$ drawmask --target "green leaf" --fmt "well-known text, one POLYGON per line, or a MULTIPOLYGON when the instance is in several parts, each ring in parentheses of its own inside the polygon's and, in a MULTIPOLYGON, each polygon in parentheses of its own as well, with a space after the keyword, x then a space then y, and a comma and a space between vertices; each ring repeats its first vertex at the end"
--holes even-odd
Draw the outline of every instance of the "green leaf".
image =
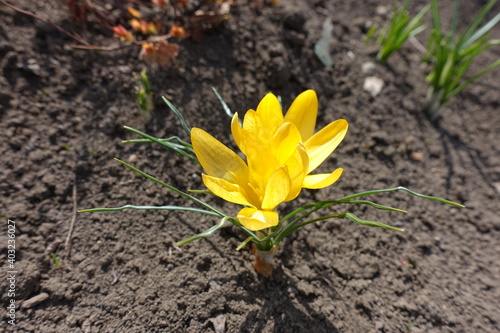
POLYGON ((363 204, 371 206, 380 210, 385 210, 403 213, 407 213, 407 211, 391 207, 383 205, 378 204, 370 201, 362 200, 358 200, 354 201, 338 201, 339 203, 354 204, 363 204))
POLYGON ((78 212, 82 213, 83 212, 102 212, 115 211, 119 211, 127 209, 142 210, 166 210, 187 211, 200 213, 212 216, 220 217, 220 214, 215 212, 196 208, 191 207, 173 206, 169 205, 165 206, 146 206, 128 205, 124 205, 124 206, 112 208, 96 208, 80 210, 78 212))
MULTIPOLYGON (((467 43, 472 36, 477 32, 476 30, 482 21, 486 16, 497 1, 498 0, 489 0, 486 4, 475 17, 467 29, 464 33, 462 39, 461 39, 463 43, 467 43)), ((461 45, 459 45, 460 49, 461 45)))
POLYGON ((494 27, 500 20, 500 13, 499 13, 487 23, 480 29, 475 32, 471 37, 466 40, 460 48, 463 49, 467 48, 484 35, 494 27))
MULTIPOLYGON (((182 140, 176 136, 174 136, 169 138, 163 139, 157 139, 157 141, 154 141, 150 139, 137 139, 123 140, 122 143, 150 143, 157 142, 160 144, 167 143, 170 145, 179 149, 182 149, 194 154, 193 150, 192 145, 182 140), (175 143, 173 142, 174 140, 179 142, 180 143, 175 143)), ((164 145, 169 148, 171 147, 166 145, 164 145)))
POLYGON ((405 0, 401 6, 398 6, 397 2, 394 3, 392 15, 389 25, 383 28, 380 33, 377 40, 377 44, 382 46, 381 47, 377 55, 377 60, 383 63, 385 63, 392 53, 400 49, 410 36, 414 36, 424 30, 425 26, 419 26, 425 13, 429 10, 430 6, 428 5, 423 8, 416 16, 410 19, 410 15, 408 11, 409 0, 405 0))
POLYGON ((372 25, 368 31, 365 38, 365 44, 367 44, 371 41, 378 30, 379 26, 376 23, 372 25))
POLYGON ((345 217, 349 219, 358 224, 373 227, 379 227, 392 230, 400 231, 404 231, 404 229, 402 229, 390 226, 379 222, 373 221, 364 220, 359 218, 353 214, 349 213, 344 213, 345 217))
POLYGON ((236 249, 238 251, 240 250, 245 246, 251 241, 255 238, 251 237, 249 237, 244 240, 244 241, 240 243, 236 249))
POLYGON ((469 25, 464 33, 458 33, 459 13, 459 1, 455 0, 454 10, 451 25, 451 32, 446 35, 442 33, 439 12, 438 4, 437 0, 431 0, 433 27, 430 37, 427 44, 427 50, 424 56, 424 60, 428 62, 432 61, 433 67, 426 80, 430 83, 434 92, 443 92, 442 96, 437 102, 434 94, 428 94, 426 109, 431 118, 436 118, 440 107, 444 104, 452 97, 458 93, 478 78, 487 72, 497 67, 496 63, 489 66, 484 70, 467 80, 462 84, 460 84, 473 60, 481 53, 487 49, 492 45, 496 45, 494 41, 488 41, 487 33, 500 21, 500 13, 497 14, 479 29, 480 24, 498 0, 490 0, 481 9, 469 25))
POLYGON ((214 92, 222 106, 225 113, 231 118, 233 118, 234 114, 230 109, 227 104, 221 96, 215 87, 212 87, 213 92, 214 92))
POLYGON ((368 191, 346 196, 336 200, 337 201, 341 201, 348 200, 368 195, 383 193, 398 191, 404 191, 418 197, 435 201, 455 206, 460 207, 466 207, 455 202, 443 199, 437 197, 420 194, 401 186, 400 187, 385 189, 368 191))
MULTIPOLYGON (((199 164, 198 160, 195 156, 191 154, 193 150, 191 145, 187 146, 183 145, 184 147, 174 144, 169 141, 156 138, 152 136, 130 127, 124 125, 124 128, 143 137, 144 137, 151 141, 173 150, 178 153, 186 157, 199 164)), ((123 142, 133 142, 132 140, 123 142)))
POLYGON ((51 253, 49 254, 52 259, 54 264, 57 268, 61 268, 62 266, 56 255, 53 253, 51 253))
POLYGON ((500 66, 500 59, 499 59, 478 73, 467 80, 461 85, 455 89, 449 94, 454 95, 458 93, 476 80, 483 75, 488 72, 500 66))
POLYGON ((181 125, 184 130, 189 137, 190 137, 190 129, 187 124, 182 114, 166 97, 162 96, 162 98, 167 105, 171 110, 177 117, 181 123, 181 125))
POLYGON ((115 158, 115 160, 124 165, 132 170, 157 183, 183 196, 187 198, 216 213, 220 217, 228 217, 223 212, 208 204, 174 187, 163 182, 163 181, 159 180, 152 176, 132 166, 125 162, 115 158))
POLYGON ((177 241, 176 245, 181 246, 198 239, 212 236, 213 234, 223 227, 228 220, 228 217, 223 217, 219 223, 201 233, 178 242, 177 241))

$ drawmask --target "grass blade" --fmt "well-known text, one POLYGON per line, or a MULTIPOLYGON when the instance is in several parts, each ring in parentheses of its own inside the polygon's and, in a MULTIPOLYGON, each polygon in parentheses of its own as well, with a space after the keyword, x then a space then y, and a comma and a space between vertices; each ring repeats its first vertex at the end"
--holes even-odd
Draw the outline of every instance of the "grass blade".
POLYGON ((463 48, 461 44, 467 42, 475 32, 478 27, 485 16, 489 13, 490 9, 494 6, 497 1, 498 0, 491 0, 486 3, 486 4, 475 17, 467 29, 464 33, 460 43, 459 48, 463 48))
POLYGON ((465 82, 451 92, 450 93, 451 96, 457 94, 480 77, 486 73, 500 66, 500 59, 499 59, 485 68, 481 71, 465 81, 465 82))
POLYGON ((465 42, 461 45, 460 49, 465 49, 471 45, 477 40, 487 33, 489 31, 499 22, 500 22, 500 14, 499 12, 496 16, 489 21, 482 27, 474 33, 471 37, 464 41, 465 42))

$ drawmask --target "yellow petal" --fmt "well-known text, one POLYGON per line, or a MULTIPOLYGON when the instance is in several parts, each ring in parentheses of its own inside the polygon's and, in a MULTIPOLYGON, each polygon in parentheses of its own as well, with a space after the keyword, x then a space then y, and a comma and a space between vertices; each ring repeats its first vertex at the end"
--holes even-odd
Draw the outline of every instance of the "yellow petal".
POLYGON ((280 103, 276 96, 272 93, 268 93, 261 101, 258 106, 256 111, 262 118, 265 122, 265 128, 272 129, 276 128, 284 122, 283 115, 280 103))
POLYGON ((303 185, 304 188, 313 189, 318 189, 326 187, 331 185, 337 181, 340 177, 344 169, 340 168, 329 174, 323 174, 309 175, 305 177, 303 185))
POLYGON ((274 132, 276 128, 268 128, 265 119, 254 110, 248 110, 244 117, 243 126, 243 130, 242 134, 244 140, 256 140, 261 142, 261 144, 268 144, 271 139, 274 132))
POLYGON ((301 137, 300 133, 295 125, 291 123, 287 122, 279 126, 275 132, 273 136, 271 146, 273 149, 273 155, 275 155, 280 165, 284 163, 294 153, 297 148, 297 144, 301 141, 301 137))
MULTIPOLYGON (((248 162, 250 179, 252 184, 259 188, 259 192, 263 194, 266 189, 267 184, 272 173, 294 154, 297 145, 300 141, 301 137, 296 126, 290 123, 283 123, 276 129, 271 137, 267 136, 267 139, 263 133, 256 134, 247 132, 245 138, 245 150, 248 162)), ((254 131, 260 131, 257 127, 254 131)), ((256 113, 254 117, 259 117, 256 113)), ((253 115, 248 118, 254 118, 253 115)))
MULTIPOLYGON (((205 185, 212 193, 221 198, 227 201, 242 205, 249 206, 255 206, 250 202, 251 200, 250 195, 248 195, 246 190, 240 185, 231 183, 223 179, 209 176, 202 173, 202 178, 205 185)), ((258 200, 254 203, 258 204, 258 200)))
POLYGON ((280 166, 276 155, 273 151, 272 136, 276 129, 271 130, 266 128, 265 120, 255 111, 249 109, 245 116, 243 127, 243 137, 245 153, 249 169, 249 178, 251 183, 255 186, 257 191, 263 195, 266 187, 267 181, 275 169, 280 166))
POLYGON ((308 156, 306 151, 302 144, 298 144, 295 153, 284 163, 287 165, 289 174, 291 180, 291 184, 290 191, 285 201, 289 201, 295 199, 299 194, 303 186, 303 182, 308 170, 308 156))
POLYGON ((335 149, 345 137, 348 127, 348 122, 342 118, 331 123, 316 133, 304 143, 309 159, 309 168, 308 173, 316 169, 335 149))
POLYGON ((194 151, 201 165, 207 174, 214 177, 221 178, 231 183, 238 184, 246 184, 248 177, 248 168, 244 161, 235 153, 205 131, 198 128, 193 128, 191 131, 191 139, 194 151))
POLYGON ((243 129, 240 125, 239 122, 238 113, 235 113, 232 119, 231 124, 231 129, 234 140, 240 150, 245 154, 244 137, 243 129))
POLYGON ((279 223, 279 216, 277 212, 273 211, 265 211, 259 210, 255 208, 243 208, 237 215, 239 222, 246 228, 253 231, 256 231, 275 226, 279 223))
POLYGON ((296 125, 300 132, 303 142, 309 139, 313 135, 316 123, 318 108, 318 101, 317 96, 314 90, 307 90, 300 94, 294 101, 288 110, 284 119, 286 122, 290 122, 296 125))
POLYGON ((286 166, 281 166, 274 171, 271 175, 268 181, 263 198, 261 208, 265 210, 272 210, 276 208, 276 206, 285 201, 290 191, 291 182, 289 174, 286 166))

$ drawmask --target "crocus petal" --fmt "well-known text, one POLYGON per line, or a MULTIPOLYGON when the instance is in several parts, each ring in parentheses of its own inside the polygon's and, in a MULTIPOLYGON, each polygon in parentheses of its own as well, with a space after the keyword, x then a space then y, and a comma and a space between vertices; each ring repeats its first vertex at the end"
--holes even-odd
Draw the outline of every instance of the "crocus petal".
POLYGON ((318 100, 315 91, 311 90, 307 90, 300 94, 294 101, 288 110, 284 119, 286 122, 290 122, 296 125, 299 130, 304 142, 310 138, 313 135, 316 123, 318 108, 318 100))
POLYGON ((287 165, 289 174, 291 180, 291 184, 290 191, 285 201, 289 201, 295 199, 299 194, 303 186, 303 182, 307 172, 308 168, 308 156, 306 151, 302 144, 298 144, 295 153, 284 163, 287 165))
POLYGON ((239 122, 238 113, 235 113, 232 119, 231 124, 231 131, 235 142, 240 150, 245 154, 244 137, 243 129, 240 125, 239 122))
POLYGON ((263 198, 261 208, 265 210, 272 210, 276 208, 276 206, 285 201, 290 191, 291 183, 290 177, 286 166, 281 166, 274 171, 271 175, 268 181, 263 198))
POLYGON ((279 223, 279 216, 277 212, 273 211, 267 211, 259 210, 255 208, 248 207, 242 209, 237 215, 239 222, 246 228, 252 231, 256 231, 275 226, 279 223))
POLYGON ((242 205, 249 206, 253 206, 251 198, 246 198, 251 196, 243 189, 240 185, 231 183, 223 179, 209 176, 202 173, 202 178, 205 185, 213 194, 227 201, 242 205))
POLYGON ((269 129, 273 129, 278 127, 279 125, 283 123, 283 115, 280 103, 276 96, 272 93, 268 93, 260 102, 258 106, 256 112, 266 121, 265 127, 269 129))
POLYGON ((309 155, 309 168, 308 173, 316 169, 325 159, 331 155, 331 154, 344 138, 346 134, 348 127, 347 121, 343 119, 339 119, 326 126, 307 140, 304 144, 308 155, 309 155))
POLYGON ((269 141, 270 141, 275 130, 279 125, 272 128, 268 128, 268 125, 263 117, 254 110, 248 110, 244 116, 243 125, 243 131, 242 133, 244 140, 248 140, 259 141, 261 145, 269 145, 269 141))
POLYGON ((277 156, 277 159, 280 165, 284 163, 295 151, 298 143, 302 141, 300 133, 296 126, 293 123, 285 122, 277 128, 273 136, 272 140, 271 147, 275 149, 273 155, 277 156))
POLYGON ((337 181, 340 177, 344 169, 340 168, 329 174, 323 174, 309 175, 305 177, 303 184, 303 188, 313 189, 317 189, 324 188, 331 185, 337 181))
POLYGON ((231 183, 238 184, 246 184, 248 177, 248 168, 244 161, 235 153, 205 131, 198 128, 193 128, 191 131, 191 140, 194 151, 201 165, 207 174, 214 177, 221 178, 231 183))
POLYGON ((249 181, 257 188, 257 191, 263 194, 268 180, 271 174, 276 168, 280 166, 276 154, 273 152, 272 137, 277 128, 270 129, 266 129, 265 120, 256 111, 250 110, 245 115, 243 127, 244 143, 245 154, 249 169, 249 181))

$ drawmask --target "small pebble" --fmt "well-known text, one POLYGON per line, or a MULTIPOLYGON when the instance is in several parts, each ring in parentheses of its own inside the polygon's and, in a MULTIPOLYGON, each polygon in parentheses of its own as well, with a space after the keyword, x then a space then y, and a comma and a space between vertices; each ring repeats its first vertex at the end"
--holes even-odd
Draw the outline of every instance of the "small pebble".
POLYGON ((424 157, 424 153, 422 152, 412 152, 410 155, 411 158, 415 161, 421 161, 424 157))
POLYGON ((137 155, 135 154, 133 154, 128 157, 128 162, 131 163, 136 163, 138 159, 137 155))
POLYGON ((500 194, 500 182, 496 182, 492 184, 494 185, 494 186, 498 193, 499 192, 500 194))
POLYGON ((374 63, 369 61, 362 64, 362 73, 365 74, 373 74, 375 71, 376 67, 374 63))
POLYGON ((370 76, 365 79, 363 86, 363 90, 367 91, 372 97, 376 97, 381 91, 384 85, 384 81, 383 80, 373 76, 370 76))

